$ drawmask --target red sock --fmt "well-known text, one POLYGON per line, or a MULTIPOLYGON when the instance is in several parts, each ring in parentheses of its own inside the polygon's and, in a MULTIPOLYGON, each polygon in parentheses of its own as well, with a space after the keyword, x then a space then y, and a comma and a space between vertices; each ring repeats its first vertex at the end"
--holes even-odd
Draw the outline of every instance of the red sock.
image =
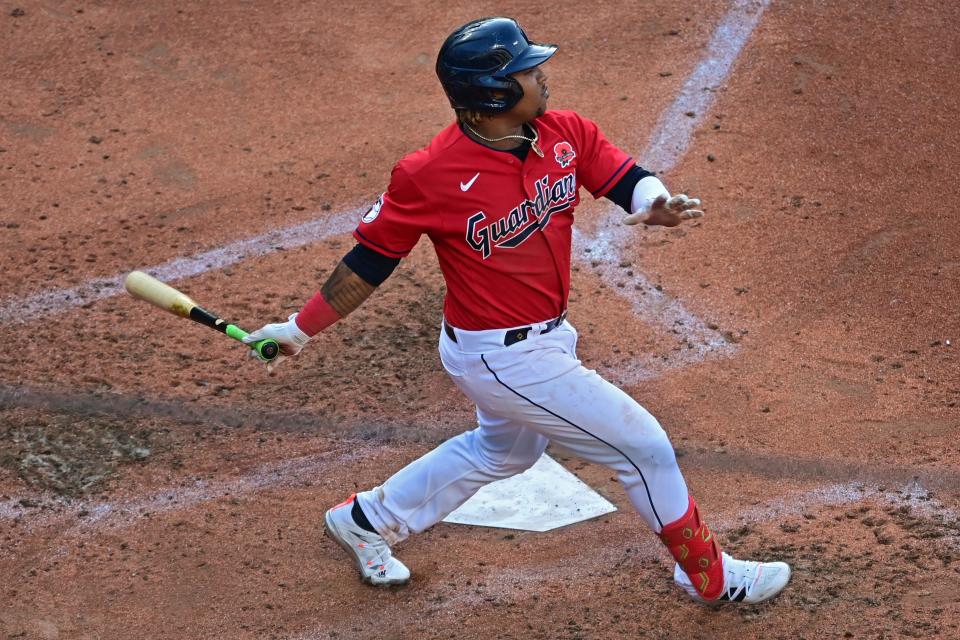
POLYGON ((695 501, 691 495, 687 512, 679 519, 665 526, 660 534, 662 540, 702 597, 707 600, 714 600, 721 594, 724 584, 721 550, 716 540, 700 517, 695 501))

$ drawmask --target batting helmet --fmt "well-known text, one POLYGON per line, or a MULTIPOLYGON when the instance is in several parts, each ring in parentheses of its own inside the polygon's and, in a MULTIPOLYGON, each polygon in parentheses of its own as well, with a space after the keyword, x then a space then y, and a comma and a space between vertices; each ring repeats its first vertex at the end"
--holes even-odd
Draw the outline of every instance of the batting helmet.
POLYGON ((556 45, 542 45, 531 42, 515 19, 503 17, 491 17, 472 21, 455 30, 444 42, 438 54, 436 72, 453 108, 489 112, 507 111, 519 102, 523 95, 521 86, 510 74, 537 66, 552 56, 557 50, 556 45))

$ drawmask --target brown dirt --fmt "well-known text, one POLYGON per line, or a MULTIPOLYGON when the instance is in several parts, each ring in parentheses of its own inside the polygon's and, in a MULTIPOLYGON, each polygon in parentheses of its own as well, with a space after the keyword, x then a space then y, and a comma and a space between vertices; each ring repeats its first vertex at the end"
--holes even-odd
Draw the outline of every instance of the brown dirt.
MULTIPOLYGON (((339 550, 322 536, 321 513, 351 492, 369 486, 473 422, 472 409, 443 375, 434 349, 443 287, 426 241, 367 304, 270 377, 229 341, 120 296, 19 325, 0 326, 0 341, 17 349, 0 370, 0 638, 228 637, 281 638, 957 637, 960 612, 953 588, 960 571, 960 387, 956 298, 960 290, 960 221, 956 210, 958 161, 958 8, 950 3, 772 3, 667 184, 705 198, 707 218, 678 230, 639 230, 631 266, 736 342, 734 355, 676 368, 627 389, 669 429, 691 486, 732 552, 791 561, 796 577, 779 599, 759 607, 710 611, 687 601, 672 587, 666 555, 639 523, 609 471, 552 452, 622 510, 608 517, 541 535, 439 525, 398 549, 415 574, 408 587, 378 591, 361 585, 339 550)), ((469 8, 359 2, 335 12, 320 3, 213 2, 153 7, 43 1, 0 7, 0 228, 0 265, 9 283, 4 299, 108 276, 344 210, 376 197, 397 157, 425 143, 451 117, 431 69, 434 53, 450 27, 504 9, 489 3, 469 8)), ((598 120, 610 137, 636 153, 695 63, 727 3, 533 3, 518 16, 532 35, 563 45, 550 70, 553 107, 574 108, 598 120)), ((351 243, 342 235, 177 283, 206 304, 253 327, 297 309, 351 243)), ((580 357, 612 378, 630 357, 669 357, 677 338, 635 320, 625 302, 581 263, 575 276, 570 315, 582 332, 580 357)), ((586 205, 579 216, 587 229, 600 208, 586 205)))

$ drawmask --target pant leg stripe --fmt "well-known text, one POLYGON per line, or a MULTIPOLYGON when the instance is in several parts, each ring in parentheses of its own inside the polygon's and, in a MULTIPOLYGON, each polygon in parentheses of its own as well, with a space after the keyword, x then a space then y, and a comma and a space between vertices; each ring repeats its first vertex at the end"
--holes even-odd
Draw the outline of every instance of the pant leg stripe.
POLYGON ((635 468, 642 480, 650 505, 652 511, 661 529, 663 529, 663 524, 655 507, 653 501, 650 491, 644 476, 638 465, 631 460, 625 453, 615 446, 567 419, 528 398, 502 381, 497 374, 488 364, 483 354, 481 354, 481 359, 488 370, 494 377, 498 383, 506 388, 515 395, 584 433, 589 436, 605 444, 620 454, 635 468))

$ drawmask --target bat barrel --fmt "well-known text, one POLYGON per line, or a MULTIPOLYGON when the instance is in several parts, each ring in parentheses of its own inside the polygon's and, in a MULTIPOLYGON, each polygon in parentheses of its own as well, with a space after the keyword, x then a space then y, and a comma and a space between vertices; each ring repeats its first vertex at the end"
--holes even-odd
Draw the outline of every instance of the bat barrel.
POLYGON ((129 294, 182 317, 190 318, 190 310, 197 305, 189 296, 141 271, 133 271, 125 278, 124 285, 129 294))

